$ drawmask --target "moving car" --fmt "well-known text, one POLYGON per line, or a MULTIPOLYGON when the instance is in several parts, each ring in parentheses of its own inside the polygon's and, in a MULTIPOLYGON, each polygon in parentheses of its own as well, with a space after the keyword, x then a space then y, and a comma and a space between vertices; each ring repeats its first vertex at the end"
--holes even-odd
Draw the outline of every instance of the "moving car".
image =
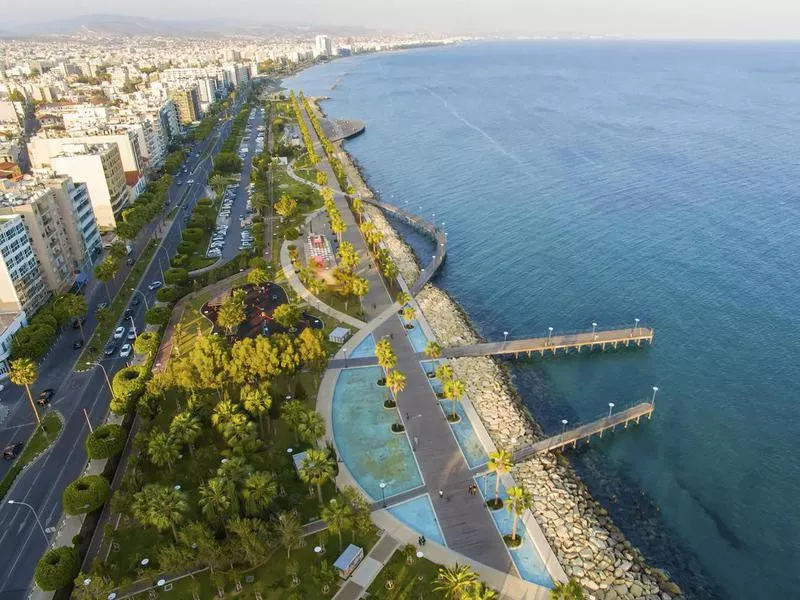
POLYGON ((82 348, 84 345, 84 344, 83 340, 76 340, 73 344, 73 349, 77 350, 82 348))
POLYGON ((135 259, 133 258, 129 258, 126 260, 126 264, 127 266, 131 266, 135 264, 135 259))
POLYGON ((113 342, 110 342, 104 346, 104 355, 107 356, 111 356, 115 353, 117 348, 117 344, 113 342))
POLYGON ((38 404, 43 406, 49 403, 52 399, 55 393, 55 390, 51 388, 46 389, 41 391, 37 400, 38 404))
POLYGON ((121 339, 125 334, 125 328, 121 326, 119 326, 114 330, 113 337, 115 339, 121 339))
POLYGON ((96 310, 98 311, 104 309, 108 307, 108 303, 104 302, 100 302, 102 303, 98 304, 96 310))
POLYGON ((135 340, 137 336, 134 328, 130 328, 128 331, 126 338, 127 340, 131 341, 135 340))
POLYGON ((124 344, 120 350, 119 356, 125 358, 127 358, 131 353, 131 345, 126 343, 127 344, 124 344))
POLYGON ((4 448, 3 455, 4 460, 10 460, 15 458, 24 445, 23 442, 17 442, 17 443, 9 445, 4 448))
POLYGON ((131 301, 130 305, 133 306, 138 306, 140 302, 140 300, 138 296, 134 296, 131 301))
POLYGON ((148 290, 152 291, 156 290, 163 286, 163 284, 161 281, 155 280, 156 281, 152 281, 148 286, 148 290))
POLYGON ((81 325, 86 323, 86 318, 85 316, 78 319, 76 317, 72 323, 72 328, 77 330, 80 329, 81 325))

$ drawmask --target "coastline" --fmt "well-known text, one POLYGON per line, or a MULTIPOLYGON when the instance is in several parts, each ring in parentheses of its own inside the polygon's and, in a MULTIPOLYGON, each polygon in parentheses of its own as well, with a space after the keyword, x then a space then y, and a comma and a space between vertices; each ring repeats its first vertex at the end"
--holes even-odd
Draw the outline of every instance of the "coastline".
MULTIPOLYGON (((586 486, 566 459, 562 455, 548 453, 534 457, 514 467, 511 475, 533 493, 534 500, 532 512, 568 576, 576 580, 593 598, 659 598, 663 600, 682 596, 680 589, 663 571, 649 566, 642 555, 625 537, 602 506, 591 495, 586 486)), ((450 361, 459 379, 465 381, 468 396, 495 444, 508 450, 542 437, 541 429, 528 409, 524 406, 505 366, 493 358, 456 358, 450 361)), ((427 284, 416 300, 441 345, 450 346, 472 343, 480 340, 464 310, 444 291, 432 284, 427 284)), ((382 213, 375 221, 404 277, 418 273, 419 268, 413 251, 382 213)), ((340 156, 356 188, 370 190, 361 171, 341 145, 337 144, 340 156)), ((325 113, 314 103, 320 114, 325 113)))

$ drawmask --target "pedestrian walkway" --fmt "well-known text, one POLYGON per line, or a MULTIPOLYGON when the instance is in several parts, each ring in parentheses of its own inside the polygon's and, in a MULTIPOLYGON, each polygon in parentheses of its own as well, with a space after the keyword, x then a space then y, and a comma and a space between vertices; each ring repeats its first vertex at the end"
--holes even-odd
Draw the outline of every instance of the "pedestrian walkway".
POLYGON ((372 582, 390 558, 399 545, 398 541, 390 535, 384 534, 378 541, 369 553, 361 562, 348 580, 334 597, 334 600, 358 600, 369 587, 372 582))

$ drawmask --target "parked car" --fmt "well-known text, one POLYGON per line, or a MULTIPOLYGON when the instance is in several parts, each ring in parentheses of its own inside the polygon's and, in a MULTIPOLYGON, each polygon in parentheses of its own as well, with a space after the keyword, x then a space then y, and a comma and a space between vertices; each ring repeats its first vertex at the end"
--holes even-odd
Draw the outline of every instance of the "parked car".
POLYGON ((154 281, 153 281, 148 285, 148 289, 151 291, 157 290, 163 286, 163 282, 156 280, 154 281))
POLYGON ((121 339, 125 334, 125 328, 121 326, 119 326, 114 330, 113 337, 115 339, 121 339))
POLYGON ((110 356, 114 355, 117 349, 117 344, 113 342, 108 342, 104 347, 104 355, 106 356, 110 356))
POLYGON ((127 344, 124 344, 120 350, 119 356, 123 358, 126 358, 130 356, 131 352, 131 345, 126 343, 127 344))
POLYGON ((76 340, 73 344, 73 349, 77 350, 82 348, 84 345, 84 344, 83 340, 76 340))
POLYGON ((41 391, 37 400, 38 404, 43 406, 50 403, 55 393, 55 390, 51 388, 46 389, 41 391))

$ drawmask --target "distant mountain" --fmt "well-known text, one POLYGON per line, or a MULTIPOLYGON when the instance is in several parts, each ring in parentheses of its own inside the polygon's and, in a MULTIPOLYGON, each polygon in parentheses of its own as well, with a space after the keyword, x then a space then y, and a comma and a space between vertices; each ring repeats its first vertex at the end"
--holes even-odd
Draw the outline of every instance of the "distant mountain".
POLYGON ((298 36, 307 37, 312 34, 325 32, 332 35, 351 36, 385 33, 387 32, 354 26, 327 26, 303 24, 260 23, 252 20, 216 19, 183 21, 154 19, 133 16, 97 14, 63 19, 26 23, 0 32, 0 37, 14 37, 19 38, 65 36, 149 36, 218 37, 247 35, 255 37, 298 36))

